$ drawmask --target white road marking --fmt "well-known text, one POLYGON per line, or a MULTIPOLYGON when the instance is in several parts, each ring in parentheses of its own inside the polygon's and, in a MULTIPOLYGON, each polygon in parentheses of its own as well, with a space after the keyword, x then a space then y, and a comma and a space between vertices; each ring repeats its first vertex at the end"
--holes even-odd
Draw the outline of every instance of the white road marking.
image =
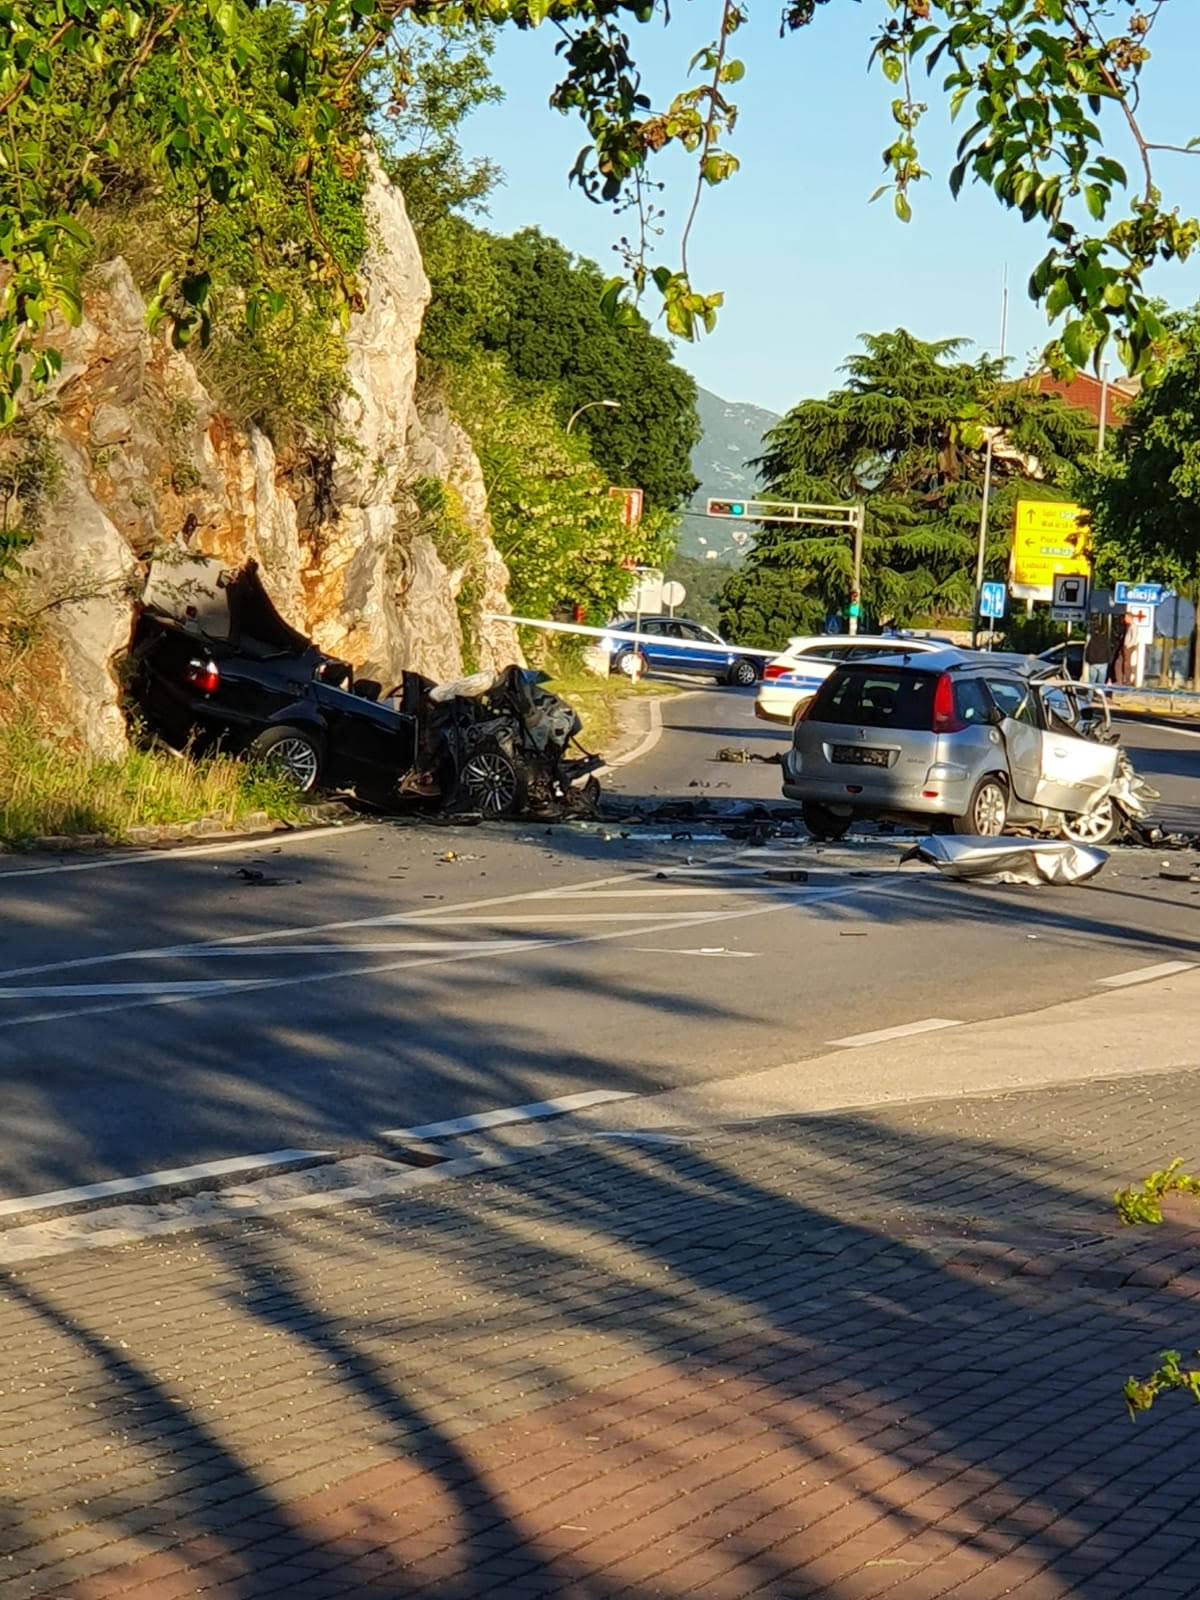
MULTIPOLYGON (((498 957, 496 952, 469 946, 454 953, 291 976, 240 981, 238 987, 243 993, 301 985, 307 988, 360 976, 380 976, 401 970, 424 968, 498 957)), ((900 897, 906 891, 903 882, 886 891, 882 883, 861 882, 799 895, 778 895, 745 909, 722 910, 692 920, 692 926, 765 915, 809 904, 855 896, 889 892, 900 897)), ((108 1005, 74 1007, 66 1010, 42 1012, 0 1020, 0 1029, 152 1006, 186 1003, 192 996, 173 994, 129 999, 108 1005)), ((542 952, 627 938, 633 930, 624 927, 606 932, 574 935, 539 941, 522 941, 512 950, 498 954, 518 955, 531 950, 542 952)), ((680 925, 674 918, 641 930, 648 934, 673 931, 680 925)))
POLYGON ((1097 980, 1100 985, 1114 988, 1118 988, 1156 980, 1194 969, 1198 964, 1194 962, 1178 960, 1166 962, 1134 970, 1097 980))
MULTIPOLYGON (((76 998, 130 996, 212 994, 259 986, 258 979, 197 980, 177 978, 173 979, 82 984, 53 984, 0 987, 0 1000, 76 998)), ((552 942, 532 936, 518 940, 429 941, 342 946, 334 945, 301 947, 285 946, 258 951, 251 947, 196 952, 203 956, 223 956, 290 955, 304 953, 402 952, 428 954, 467 949, 473 954, 498 954, 529 946, 552 942)))
POLYGON ((730 950, 722 947, 678 948, 668 947, 630 947, 637 953, 647 953, 680 956, 713 957, 751 959, 755 957, 756 952, 730 950))
MULTIPOLYGON (((384 913, 368 917, 286 927, 267 932, 261 931, 187 943, 106 953, 32 965, 0 971, 0 980, 106 965, 117 959, 144 959, 185 956, 198 948, 228 947, 353 930, 448 922, 447 913, 462 913, 541 900, 554 891, 527 890, 495 896, 429 907, 419 911, 384 913)), ((580 892, 613 884, 642 882, 662 872, 675 871, 672 867, 651 866, 637 872, 622 872, 568 886, 580 892)))
POLYGON ((830 1041, 830 1045, 848 1048, 857 1048, 911 1036, 962 1026, 962 1021, 937 1018, 930 1018, 905 1024, 830 1041))
POLYGON ((322 826, 250 836, 240 840, 201 845, 173 847, 136 854, 107 856, 100 859, 0 871, 0 891, 9 879, 91 871, 123 866, 131 866, 160 860, 219 854, 263 848, 337 833, 339 837, 379 825, 371 822, 358 822, 334 826, 322 826))
POLYGON ((414 1127, 386 1130, 378 1137, 428 1141, 525 1121, 555 1116, 575 1110, 634 1097, 631 1091, 597 1090, 577 1093, 515 1107, 489 1111, 414 1127))
POLYGON ((292 1149, 283 1149, 255 1156, 221 1159, 202 1164, 113 1179, 82 1186, 28 1196, 0 1200, 0 1216, 10 1216, 104 1198, 294 1163, 327 1156, 330 1152, 292 1149))
POLYGON ((604 888, 571 890, 539 891, 534 897, 555 900, 586 900, 604 898, 643 898, 656 897, 750 895, 761 897, 771 892, 766 883, 752 886, 730 885, 714 885, 666 884, 655 888, 637 889, 604 888))

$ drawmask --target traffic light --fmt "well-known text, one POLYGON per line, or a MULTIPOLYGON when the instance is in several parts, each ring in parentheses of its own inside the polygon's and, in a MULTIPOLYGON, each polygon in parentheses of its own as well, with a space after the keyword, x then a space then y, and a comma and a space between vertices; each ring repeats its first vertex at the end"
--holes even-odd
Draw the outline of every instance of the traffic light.
POLYGON ((740 518, 745 516, 745 504, 741 502, 715 499, 710 498, 707 503, 707 515, 714 516, 740 518))

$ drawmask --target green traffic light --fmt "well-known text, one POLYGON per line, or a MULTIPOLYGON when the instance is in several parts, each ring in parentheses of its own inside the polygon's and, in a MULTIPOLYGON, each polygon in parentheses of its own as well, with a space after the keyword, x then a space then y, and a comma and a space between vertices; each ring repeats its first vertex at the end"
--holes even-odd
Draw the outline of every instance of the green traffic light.
POLYGON ((734 517, 740 517, 744 515, 745 508, 743 504, 739 503, 731 503, 730 508, 730 515, 734 517))

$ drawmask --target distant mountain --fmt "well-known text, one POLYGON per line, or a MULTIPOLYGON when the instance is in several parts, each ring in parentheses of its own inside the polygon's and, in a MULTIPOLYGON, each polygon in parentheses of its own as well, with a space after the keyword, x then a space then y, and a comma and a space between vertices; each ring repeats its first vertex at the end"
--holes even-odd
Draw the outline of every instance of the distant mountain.
POLYGON ((708 498, 752 498, 758 487, 755 471, 747 464, 762 452, 762 437, 779 419, 776 414, 752 405, 727 401, 702 388, 698 390, 697 404, 703 432, 691 455, 692 471, 701 482, 691 501, 692 513, 683 517, 679 549, 681 554, 703 558, 711 549, 721 552, 720 559, 727 563, 738 560, 734 523, 710 521, 702 514, 708 498))

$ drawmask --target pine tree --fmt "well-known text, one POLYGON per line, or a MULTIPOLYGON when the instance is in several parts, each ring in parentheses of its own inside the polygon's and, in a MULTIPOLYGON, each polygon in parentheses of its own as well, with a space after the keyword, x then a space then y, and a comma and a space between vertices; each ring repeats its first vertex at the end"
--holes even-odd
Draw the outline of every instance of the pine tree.
MULTIPOLYGON (((825 503, 866 502, 862 600, 864 617, 876 623, 970 614, 987 436, 993 435, 993 479, 988 558, 989 576, 1004 576, 1015 504, 1017 498, 1069 498, 1065 484, 1095 444, 1090 419, 1054 396, 1041 394, 1027 381, 1006 381, 1002 362, 986 356, 971 362, 962 358, 965 340, 922 341, 902 329, 863 337, 863 350, 847 359, 845 384, 825 398, 802 401, 768 433, 759 466, 770 499, 825 503)), ((791 634, 819 631, 830 612, 844 616, 850 588, 852 552, 848 534, 789 525, 763 525, 746 564, 726 582, 721 599, 722 624, 739 642, 774 647, 791 634)))

